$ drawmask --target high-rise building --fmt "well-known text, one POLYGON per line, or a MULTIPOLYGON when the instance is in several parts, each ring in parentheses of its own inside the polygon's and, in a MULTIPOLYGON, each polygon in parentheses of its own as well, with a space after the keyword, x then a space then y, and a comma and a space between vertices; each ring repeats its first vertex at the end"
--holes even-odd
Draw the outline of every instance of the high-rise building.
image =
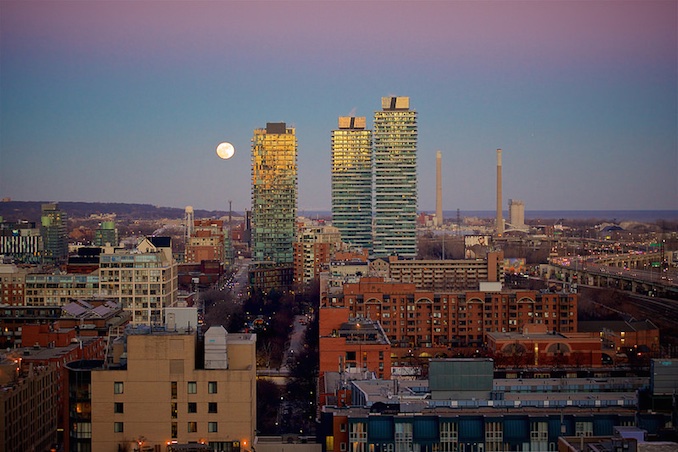
POLYGON ((57 203, 49 203, 47 204, 42 204, 41 227, 41 233, 43 240, 44 251, 43 252, 43 260, 47 263, 60 263, 65 261, 68 255, 67 224, 68 218, 66 212, 60 210, 57 203))
POLYGON ((407 258, 416 258, 417 174, 417 113, 409 108, 409 97, 382 97, 382 111, 375 111, 373 136, 374 142, 375 188, 374 231, 373 256, 398 255, 407 258))
POLYGON ((295 235, 297 204, 297 140, 294 128, 287 127, 285 123, 267 123, 266 129, 255 129, 252 141, 252 256, 254 261, 271 261, 277 264, 293 264, 293 246, 295 235))
POLYGON ((102 221, 99 225, 95 232, 94 241, 94 245, 99 246, 104 246, 109 245, 114 246, 118 246, 118 231, 115 225, 114 221, 102 221))
POLYGON ((332 201, 332 224, 339 229, 343 243, 371 250, 372 243, 372 131, 366 128, 366 117, 339 117, 337 130, 332 130, 332 172, 331 179, 332 201))

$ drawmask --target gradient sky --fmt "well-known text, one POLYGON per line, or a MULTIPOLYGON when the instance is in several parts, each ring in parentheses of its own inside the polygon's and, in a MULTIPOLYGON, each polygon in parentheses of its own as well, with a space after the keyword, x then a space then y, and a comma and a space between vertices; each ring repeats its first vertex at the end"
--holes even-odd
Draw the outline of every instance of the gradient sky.
POLYGON ((495 208, 496 148, 503 148, 503 190, 505 210, 509 198, 524 200, 527 210, 678 209, 678 1, 455 1, 417 2, 359 1, 271 2, 187 1, 0 1, 0 196, 25 201, 79 201, 147 203, 163 206, 228 210, 228 199, 238 211, 250 208, 250 142, 253 131, 269 122, 285 122, 296 128, 299 146, 299 210, 330 210, 330 137, 340 115, 367 116, 369 127, 384 95, 408 96, 419 121, 419 210, 435 209, 435 153, 442 150, 444 210, 491 210, 495 208), (214 150, 220 141, 232 141, 237 155, 226 161, 218 159, 214 150))

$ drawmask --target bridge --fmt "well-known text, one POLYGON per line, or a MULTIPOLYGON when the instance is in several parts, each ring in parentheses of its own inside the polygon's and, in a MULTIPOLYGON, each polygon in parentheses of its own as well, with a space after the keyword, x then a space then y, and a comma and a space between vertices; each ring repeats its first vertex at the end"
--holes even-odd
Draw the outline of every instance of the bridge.
POLYGON ((599 257, 556 257, 551 259, 550 263, 541 267, 541 273, 549 279, 556 279, 571 284, 580 284, 601 287, 608 287, 640 294, 678 299, 678 271, 657 264, 660 260, 659 253, 632 252, 627 254, 607 255, 599 257))

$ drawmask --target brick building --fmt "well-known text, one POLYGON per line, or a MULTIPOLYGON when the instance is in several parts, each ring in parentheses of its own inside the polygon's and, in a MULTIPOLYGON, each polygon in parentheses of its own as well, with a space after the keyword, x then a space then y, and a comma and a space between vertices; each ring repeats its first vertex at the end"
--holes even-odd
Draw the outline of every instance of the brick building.
POLYGON ((362 278, 357 282, 344 284, 342 293, 328 293, 321 303, 321 307, 346 307, 352 317, 362 317, 377 321, 381 324, 395 350, 400 357, 411 353, 448 354, 452 348, 479 348, 485 344, 487 332, 521 332, 527 324, 544 325, 547 330, 565 333, 577 332, 577 294, 564 292, 551 293, 529 290, 501 290, 495 284, 481 285, 480 291, 448 292, 435 292, 416 289, 413 283, 386 282, 383 278, 362 278))

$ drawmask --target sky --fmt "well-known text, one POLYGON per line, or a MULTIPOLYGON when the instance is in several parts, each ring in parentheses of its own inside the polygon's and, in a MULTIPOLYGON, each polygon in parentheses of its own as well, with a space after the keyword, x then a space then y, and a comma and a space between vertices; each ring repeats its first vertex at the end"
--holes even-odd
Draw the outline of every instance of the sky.
POLYGON ((20 201, 67 201, 145 203, 159 206, 219 210, 251 208, 251 135, 268 122, 284 122, 295 128, 298 140, 298 210, 331 210, 330 138, 339 116, 366 116, 369 128, 384 96, 407 96, 418 117, 418 209, 434 211, 436 150, 442 152, 443 210, 493 210, 496 206, 496 148, 503 149, 503 205, 506 210, 510 198, 524 201, 526 210, 678 210, 678 2, 674 1, 317 1, 12 1, 0 0, 0 197, 20 201), (230 160, 220 160, 214 149, 225 140, 237 150, 230 160))

